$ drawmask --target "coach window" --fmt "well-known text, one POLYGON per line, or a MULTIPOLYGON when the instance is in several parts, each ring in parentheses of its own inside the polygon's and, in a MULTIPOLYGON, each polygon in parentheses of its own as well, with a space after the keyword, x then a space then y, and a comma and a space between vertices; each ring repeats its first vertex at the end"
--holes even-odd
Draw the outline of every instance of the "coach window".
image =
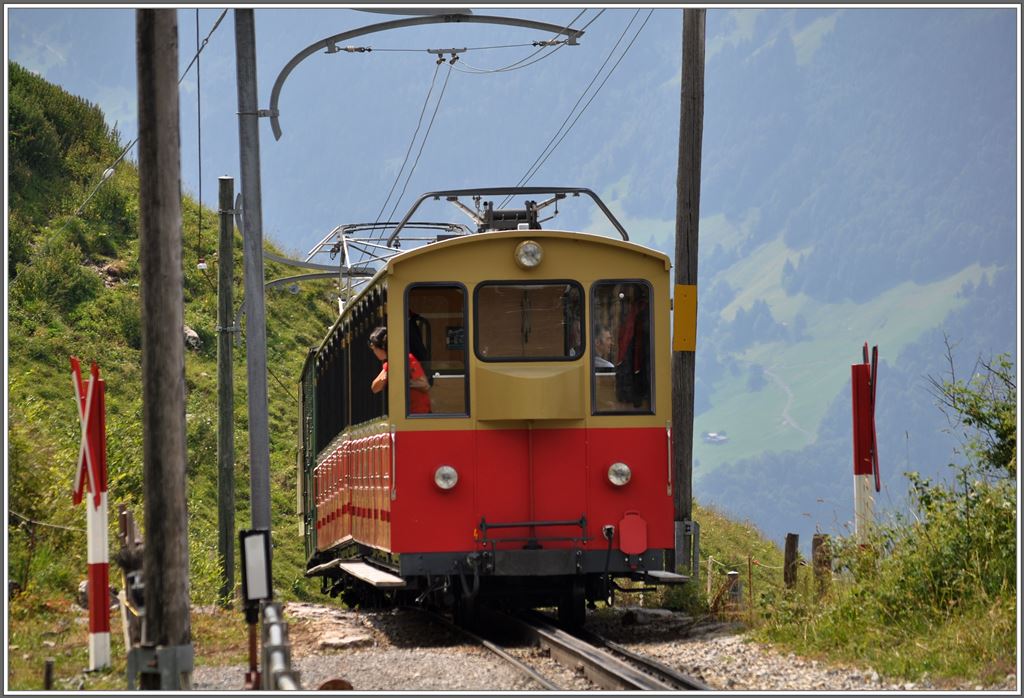
POLYGON ((568 361, 577 359, 582 355, 584 346, 582 289, 577 283, 568 281, 548 281, 533 283, 515 283, 489 282, 481 284, 476 288, 475 304, 476 354, 482 361, 568 361))
POLYGON ((644 281, 609 280, 595 283, 592 288, 591 305, 591 329, 592 409, 594 414, 609 414, 652 413, 652 378, 653 374, 651 344, 650 286, 644 281))
MULTIPOLYGON (((407 318, 406 355, 412 354, 423 369, 428 381, 429 412, 422 392, 414 395, 406 380, 406 413, 408 417, 443 416, 468 416, 468 381, 466 369, 466 290, 458 284, 419 284, 408 288, 406 299, 407 318)), ((411 378, 409 361, 406 367, 407 379, 411 378)))
POLYGON ((347 338, 345 345, 348 367, 351 377, 349 383, 350 408, 348 426, 356 425, 383 417, 388 414, 387 390, 374 394, 370 388, 373 380, 381 370, 380 362, 369 348, 369 337, 376 327, 387 324, 386 314, 387 300, 386 289, 377 288, 367 292, 351 310, 346 322, 347 338))

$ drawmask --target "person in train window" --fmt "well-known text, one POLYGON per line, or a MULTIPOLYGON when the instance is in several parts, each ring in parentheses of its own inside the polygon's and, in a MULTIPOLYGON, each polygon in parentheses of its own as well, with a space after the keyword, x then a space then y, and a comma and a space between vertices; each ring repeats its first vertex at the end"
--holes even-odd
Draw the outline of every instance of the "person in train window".
MULTIPOLYGON (((409 397, 409 412, 414 414, 431 412, 429 392, 430 386, 420 363, 411 352, 408 356, 410 370, 409 397)), ((388 378, 387 345, 387 332, 386 327, 381 326, 372 331, 369 338, 369 345, 374 354, 382 363, 382 369, 371 384, 372 393, 380 393, 387 384, 388 378)))
POLYGON ((614 365, 607 357, 611 354, 612 348, 612 337, 611 332, 605 325, 596 325, 594 333, 594 367, 600 372, 606 372, 600 369, 614 369, 614 365))

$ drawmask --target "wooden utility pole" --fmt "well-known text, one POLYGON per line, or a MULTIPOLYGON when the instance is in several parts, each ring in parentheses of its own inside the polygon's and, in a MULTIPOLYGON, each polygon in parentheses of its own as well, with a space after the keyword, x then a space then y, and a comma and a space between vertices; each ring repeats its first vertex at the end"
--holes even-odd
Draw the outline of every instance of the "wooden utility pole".
POLYGON ((136 11, 140 206, 140 275, 142 347, 143 457, 145 511, 143 656, 133 663, 142 672, 141 688, 172 690, 190 687, 192 667, 190 620, 186 485, 186 447, 183 312, 183 249, 180 178, 177 19, 176 9, 144 9, 136 11))
POLYGON ((672 369, 672 420, 676 554, 672 556, 670 568, 674 571, 678 564, 687 572, 695 565, 697 551, 693 549, 692 496, 692 445, 694 410, 699 213, 703 119, 705 32, 706 9, 683 9, 681 108, 677 184, 674 314, 672 369))
POLYGON ((218 454, 218 526, 219 552, 222 562, 222 583, 220 591, 220 602, 230 607, 234 588, 234 549, 235 529, 234 516, 235 500, 233 415, 234 411, 233 390, 232 333, 238 330, 233 325, 232 305, 234 220, 233 215, 234 186, 232 177, 219 177, 219 207, 220 221, 218 255, 218 454))

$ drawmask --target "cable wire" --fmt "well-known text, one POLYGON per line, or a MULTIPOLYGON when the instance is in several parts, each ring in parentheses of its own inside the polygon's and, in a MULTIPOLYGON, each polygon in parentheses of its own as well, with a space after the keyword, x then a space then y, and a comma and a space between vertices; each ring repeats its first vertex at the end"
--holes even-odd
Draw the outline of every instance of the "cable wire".
POLYGON ((382 216, 401 177, 409 158, 422 124, 423 118, 435 85, 437 76, 440 69, 440 63, 436 63, 429 90, 423 104, 415 130, 407 148, 403 162, 389 191, 387 196, 378 213, 374 222, 375 227, 380 221, 382 216))
MULTIPOLYGON (((124 149, 111 165, 102 173, 101 178, 90 193, 74 212, 73 217, 79 216, 88 202, 94 196, 99 189, 114 173, 114 169, 128 153, 138 143, 138 135, 124 149)), ((179 86, 189 72, 192 66, 198 59, 201 53, 227 13, 228 9, 224 9, 188 65, 181 75, 177 83, 179 86)), ((65 229, 72 219, 69 219, 60 230, 65 229)))
MULTIPOLYGON (((542 160, 552 147, 553 144, 572 117, 574 112, 598 78, 622 41, 638 15, 640 10, 636 10, 597 71, 591 80, 582 92, 569 112, 554 134, 531 165, 520 179, 516 186, 521 186, 543 162, 542 160)), ((503 207, 508 204, 513 196, 509 195, 499 204, 499 208, 503 207)))
MULTIPOLYGON (((563 42, 556 45, 553 50, 539 57, 534 60, 530 60, 550 47, 550 44, 542 46, 536 51, 516 62, 500 68, 485 70, 466 65, 473 70, 459 70, 467 73, 474 72, 477 74, 489 74, 507 72, 527 67, 554 54, 566 44, 563 42)), ((585 8, 565 27, 568 29, 588 10, 585 8)), ((597 19, 605 10, 601 10, 593 19, 597 19)))
MULTIPOLYGON (((629 51, 653 14, 653 10, 651 10, 628 44, 587 102, 559 138, 558 133, 562 130, 561 126, 542 153, 521 179, 516 186, 523 186, 532 179, 569 133, 586 110, 596 97, 622 60, 629 51)), ((637 10, 596 75, 595 80, 634 21, 640 10, 637 10)), ((577 101, 576 106, 594 81, 593 79, 577 101)), ((506 197, 501 206, 505 205, 511 197, 506 197)), ((572 116, 572 109, 563 124, 572 116)))
MULTIPOLYGON (((406 191, 406 189, 419 161, 428 138, 433 124, 444 96, 445 91, 452 72, 451 66, 449 63, 449 69, 443 84, 432 115, 425 134, 420 144, 420 147, 415 160, 406 178, 402 191, 396 201, 388 218, 392 218, 400 202, 406 191)), ((378 238, 383 239, 383 231, 378 238)))
MULTIPOLYGON (((488 46, 472 47, 460 48, 460 52, 514 48, 528 47, 537 45, 534 43, 527 43, 523 44, 515 44, 488 46)), ((365 47, 368 52, 414 52, 418 53, 427 52, 433 49, 428 48, 420 48, 414 49, 365 47)))
POLYGON ((31 525, 37 525, 57 529, 85 533, 87 530, 81 528, 61 525, 41 521, 37 521, 30 518, 11 509, 9 509, 9 513, 20 519, 24 522, 31 525))

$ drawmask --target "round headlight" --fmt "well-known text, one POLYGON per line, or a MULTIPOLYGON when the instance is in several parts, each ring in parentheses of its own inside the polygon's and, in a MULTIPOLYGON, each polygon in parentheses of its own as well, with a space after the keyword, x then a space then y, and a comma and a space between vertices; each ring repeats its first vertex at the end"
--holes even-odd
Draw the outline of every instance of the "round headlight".
POLYGON ((608 470, 608 478, 611 483, 617 486, 622 486, 629 482, 631 475, 631 469, 627 464, 620 462, 616 462, 611 465, 608 470))
POLYGON ((543 256, 543 251, 541 245, 535 241, 531 240, 526 240, 519 243, 516 248, 514 256, 517 264, 524 269, 531 269, 536 267, 541 263, 543 256))
POLYGON ((456 469, 449 465, 442 465, 435 470, 434 479, 435 483, 441 490, 450 490, 458 483, 458 475, 456 469))

